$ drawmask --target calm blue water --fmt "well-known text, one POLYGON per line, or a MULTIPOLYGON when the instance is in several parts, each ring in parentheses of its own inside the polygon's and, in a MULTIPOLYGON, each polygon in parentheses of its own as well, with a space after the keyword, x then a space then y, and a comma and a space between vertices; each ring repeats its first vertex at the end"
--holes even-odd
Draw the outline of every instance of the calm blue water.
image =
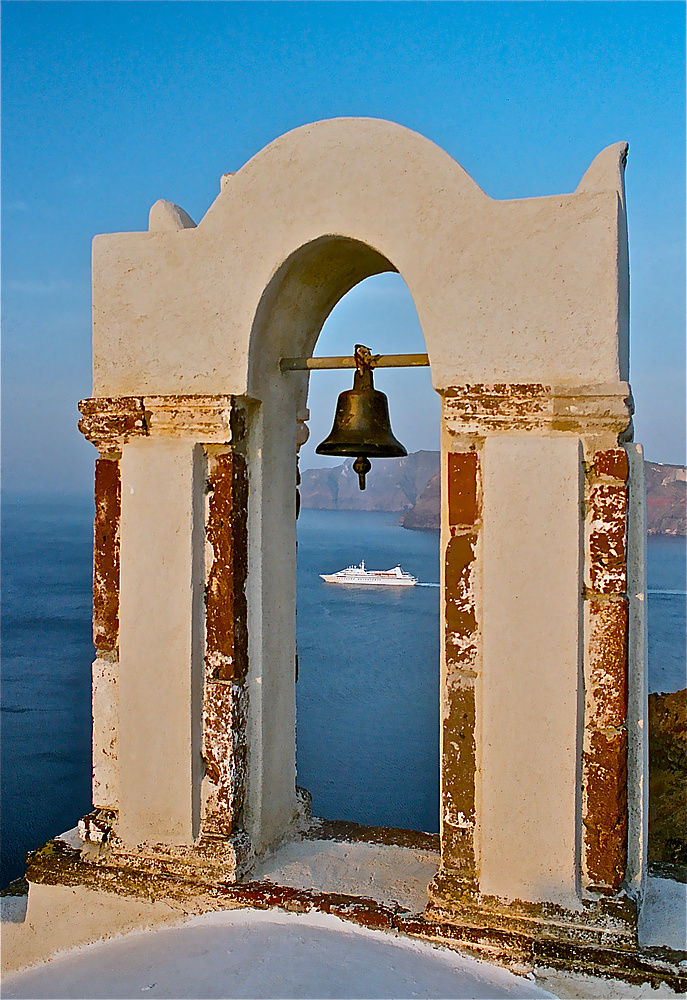
POLYGON ((2 838, 0 842, 0 886, 23 873, 24 855, 60 831, 69 830, 90 807, 91 736, 90 673, 94 650, 91 641, 91 578, 93 505, 88 502, 56 500, 46 503, 3 501, 2 514, 2 702, 0 803, 2 819, 2 838))
POLYGON ((687 555, 687 545, 684 538, 650 537, 648 541, 647 560, 649 655, 649 692, 679 690, 687 685, 687 631, 686 627, 687 555))
POLYGON ((439 706, 439 587, 361 588, 327 585, 318 577, 364 560, 368 568, 387 569, 399 564, 422 582, 439 583, 439 538, 433 533, 407 531, 397 525, 398 515, 303 510, 299 519, 298 586, 298 615, 297 756, 298 782, 313 794, 313 813, 368 824, 438 831, 439 706))
MULTIPOLYGON (((312 792, 315 813, 367 823, 436 830, 438 817, 438 587, 358 592, 321 583, 318 573, 334 571, 364 558, 370 568, 387 568, 399 562, 426 584, 438 582, 438 538, 436 534, 405 531, 394 524, 395 515, 304 511, 299 522, 298 632, 300 667, 298 687, 298 782, 312 792)), ((0 886, 23 873, 25 853, 71 826, 90 809, 90 712, 92 503, 57 499, 49 502, 5 500, 2 510, 2 731, 0 886)), ((685 685, 685 540, 649 539, 649 593, 650 690, 675 690, 685 685)))

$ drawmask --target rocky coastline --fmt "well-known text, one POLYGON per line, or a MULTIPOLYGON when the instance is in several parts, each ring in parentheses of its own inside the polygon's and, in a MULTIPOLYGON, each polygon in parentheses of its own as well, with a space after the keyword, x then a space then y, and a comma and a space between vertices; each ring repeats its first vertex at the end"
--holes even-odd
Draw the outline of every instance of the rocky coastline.
MULTIPOLYGON (((391 459, 373 462, 366 491, 360 492, 351 459, 336 467, 308 469, 303 472, 300 490, 302 508, 327 510, 354 510, 398 512, 401 526, 413 530, 439 531, 440 525, 440 453, 436 451, 418 451, 400 459, 391 459)), ((687 535, 687 469, 683 466, 645 462, 647 486, 647 534, 680 537, 687 535)))

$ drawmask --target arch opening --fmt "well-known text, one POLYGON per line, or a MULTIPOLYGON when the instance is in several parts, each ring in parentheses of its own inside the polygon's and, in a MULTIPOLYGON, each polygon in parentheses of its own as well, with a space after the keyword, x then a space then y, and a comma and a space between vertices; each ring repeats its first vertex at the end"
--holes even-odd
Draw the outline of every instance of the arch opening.
MULTIPOLYGON (((267 844, 278 841, 288 815, 296 809, 295 786, 314 784, 314 813, 374 825, 438 831, 439 771, 439 599, 438 534, 405 531, 398 523, 402 508, 359 515, 366 519, 365 533, 373 546, 359 556, 378 569, 389 569, 378 561, 400 562, 427 587, 408 588, 413 594, 377 593, 355 612, 351 593, 332 595, 341 655, 326 654, 327 623, 315 622, 321 598, 319 573, 343 567, 321 565, 321 543, 328 537, 326 561, 341 559, 334 540, 356 532, 356 511, 349 511, 323 531, 316 512, 304 510, 301 523, 299 606, 302 619, 299 686, 298 777, 296 755, 296 521, 295 496, 297 419, 303 418, 310 390, 308 373, 279 372, 280 357, 332 352, 330 330, 337 330, 336 314, 340 312, 349 328, 334 335, 337 353, 351 353, 354 342, 368 342, 373 351, 424 352, 424 340, 409 291, 399 274, 382 277, 375 314, 389 312, 389 321, 378 330, 356 328, 350 305, 360 292, 341 302, 351 289, 365 289, 365 279, 397 270, 391 262, 371 247, 347 238, 326 236, 298 250, 275 274, 263 296, 254 323, 249 366, 250 395, 260 401, 249 438, 255 461, 249 510, 249 533, 256 540, 248 580, 249 608, 260 609, 262 630, 251 629, 251 700, 249 745, 257 749, 250 758, 246 824, 254 840, 267 844), (375 637, 354 656, 346 655, 346 619, 356 613, 355 630, 375 637), (410 304, 414 329, 411 336, 393 324, 410 304), (376 709, 365 695, 356 706, 355 689, 378 692, 376 709), (329 745, 330 773, 309 764, 322 761, 322 748, 329 745), (326 733, 335 719, 341 727, 333 746, 326 733), (384 637, 376 634, 383 620, 388 630, 387 655, 383 656, 384 637), (365 661, 379 665, 378 677, 365 676, 365 661), (413 607, 420 629, 407 626, 408 607, 413 607), (337 657, 343 665, 337 675, 327 668, 337 657), (431 656, 419 635, 430 635, 431 656), (393 671, 406 671, 400 684, 393 671), (380 729, 380 712, 388 724, 380 729)), ((432 387, 428 368, 421 371, 375 372, 376 385, 391 395, 392 421, 396 412, 412 451, 419 435, 408 432, 408 415, 418 382, 435 407, 433 426, 438 461, 439 400, 432 387)), ((419 481, 432 463, 424 447, 419 481)), ((334 394, 325 417, 315 425, 331 422, 334 394)), ((350 388, 351 372, 338 373, 350 388)), ((393 460, 375 462, 378 471, 393 460)), ((415 467, 416 457, 399 461, 415 467)), ((404 476, 418 481, 417 469, 404 476)))
MULTIPOLYGON (((406 459, 373 460, 368 489, 361 494, 349 460, 316 456, 313 448, 328 431, 338 392, 351 387, 351 371, 317 372, 309 383, 310 440, 300 449, 301 511, 298 523, 298 602, 297 781, 313 795, 312 812, 327 819, 437 833, 439 825, 439 531, 412 531, 399 523, 439 469, 439 404, 428 369, 378 369, 374 384, 388 394, 393 429, 410 453, 406 459), (364 561, 367 568, 387 570, 398 564, 420 581, 415 587, 357 587, 328 584, 319 577, 364 561)), ((384 274, 362 281, 341 300, 329 316, 317 341, 317 356, 351 354, 354 340, 369 344, 374 353, 424 353, 424 340, 412 297, 400 274, 384 274)))

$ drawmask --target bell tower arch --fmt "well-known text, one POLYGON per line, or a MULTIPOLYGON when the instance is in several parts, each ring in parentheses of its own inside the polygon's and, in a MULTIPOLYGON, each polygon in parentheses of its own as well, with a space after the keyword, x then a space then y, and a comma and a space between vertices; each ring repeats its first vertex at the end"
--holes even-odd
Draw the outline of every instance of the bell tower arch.
POLYGON ((222 191, 198 226, 178 207, 159 202, 151 209, 149 232, 98 236, 94 243, 94 396, 82 403, 82 430, 101 452, 96 467, 94 731, 94 813, 82 826, 87 835, 109 841, 114 863, 165 857, 180 865, 206 865, 228 882, 245 876, 255 857, 291 837, 301 809, 295 790, 295 463, 298 420, 307 400, 307 372, 281 372, 281 358, 310 356, 326 316, 349 289, 371 274, 399 270, 413 298, 427 346, 434 388, 442 397, 441 867, 431 886, 427 919, 440 926, 478 927, 497 938, 504 928, 526 937, 633 947, 644 876, 646 818, 643 479, 641 448, 632 442, 628 357, 628 274, 623 173, 627 146, 622 142, 601 152, 573 194, 504 202, 492 201, 451 157, 423 137, 390 122, 340 118, 308 125, 282 136, 222 182, 222 191))

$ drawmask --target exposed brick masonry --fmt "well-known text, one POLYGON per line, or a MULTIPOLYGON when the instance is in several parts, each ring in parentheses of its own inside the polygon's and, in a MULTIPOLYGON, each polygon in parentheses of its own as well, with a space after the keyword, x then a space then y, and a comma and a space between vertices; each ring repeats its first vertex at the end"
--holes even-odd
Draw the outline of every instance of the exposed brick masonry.
POLYGON ((588 886, 604 891, 616 891, 623 882, 627 858, 627 700, 628 616, 626 556, 626 536, 628 460, 623 448, 597 452, 587 475, 588 561, 586 579, 586 606, 587 656, 585 667, 585 739, 583 769, 584 867, 588 886))
POLYGON ((245 586, 247 571, 247 477, 245 459, 237 453, 227 452, 209 456, 209 496, 206 531, 207 542, 213 548, 206 588, 206 668, 208 679, 241 681, 245 679, 247 668, 247 612, 245 586))
POLYGON ((101 458, 95 461, 95 496, 93 598, 93 642, 98 652, 112 652, 118 648, 120 568, 119 547, 121 504, 121 486, 119 461, 101 458))
POLYGON ((208 454, 208 497, 206 526, 207 554, 205 674, 203 717, 203 754, 204 764, 202 829, 205 834, 228 837, 235 829, 240 819, 244 799, 247 752, 246 732, 247 692, 244 684, 248 667, 246 582, 248 550, 247 525, 248 485, 246 463, 242 454, 226 452, 208 454))
POLYGON ((244 800, 247 757, 246 724, 247 720, 247 693, 245 687, 231 683, 207 680, 205 686, 203 712, 203 757, 205 765, 205 777, 203 783, 203 807, 202 826, 204 834, 228 836, 233 833, 240 818, 244 800))
POLYGON ((475 674, 477 652, 477 626, 474 597, 474 574, 480 506, 477 453, 471 452, 449 453, 447 457, 449 537, 445 553, 445 623, 446 687, 443 717, 442 790, 442 865, 470 881, 475 877, 474 837, 475 809, 475 674))

